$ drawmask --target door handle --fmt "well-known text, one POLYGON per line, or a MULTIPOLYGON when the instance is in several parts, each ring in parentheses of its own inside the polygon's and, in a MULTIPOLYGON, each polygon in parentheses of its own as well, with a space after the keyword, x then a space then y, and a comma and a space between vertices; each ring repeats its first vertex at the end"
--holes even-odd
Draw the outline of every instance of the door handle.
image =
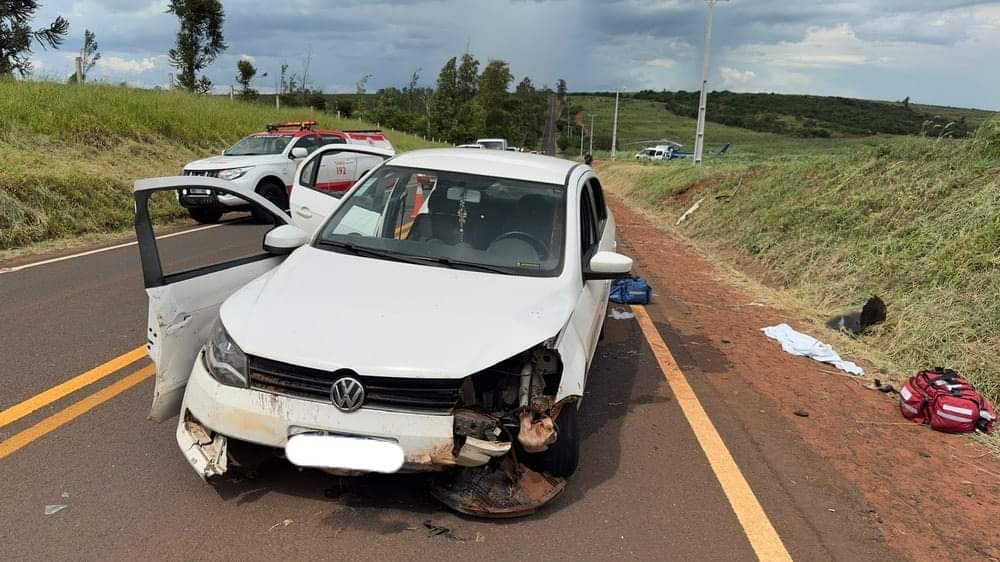
POLYGON ((304 218, 311 218, 313 215, 311 211, 308 207, 299 207, 295 209, 295 210, 298 215, 304 218))

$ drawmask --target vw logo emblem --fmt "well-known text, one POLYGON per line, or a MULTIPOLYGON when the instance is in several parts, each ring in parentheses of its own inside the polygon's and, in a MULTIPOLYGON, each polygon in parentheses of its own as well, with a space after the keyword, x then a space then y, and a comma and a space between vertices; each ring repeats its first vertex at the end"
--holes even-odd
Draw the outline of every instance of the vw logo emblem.
POLYGON ((331 400, 334 406, 344 412, 353 412, 361 407, 365 398, 365 391, 363 385, 357 380, 351 377, 344 377, 335 381, 331 389, 331 400))

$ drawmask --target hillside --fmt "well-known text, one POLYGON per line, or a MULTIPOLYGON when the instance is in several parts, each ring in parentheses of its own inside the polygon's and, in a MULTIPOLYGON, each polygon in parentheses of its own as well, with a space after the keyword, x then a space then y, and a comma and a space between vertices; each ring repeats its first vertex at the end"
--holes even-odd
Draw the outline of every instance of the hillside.
MULTIPOLYGON (((315 118, 322 126, 332 128, 370 128, 371 124, 349 120, 338 120, 326 114, 299 109, 277 111, 262 105, 245 104, 224 98, 192 96, 181 92, 142 90, 104 85, 71 86, 31 81, 0 81, 0 251, 45 240, 130 229, 132 222, 131 183, 137 178, 177 174, 186 162, 216 153, 246 134, 261 130, 269 122, 315 118)), ((388 132, 397 150, 405 151, 430 145, 416 136, 388 132)), ((181 214, 179 208, 163 210, 181 214)))
MULTIPOLYGON (((910 105, 908 100, 898 103, 892 103, 849 98, 765 93, 739 93, 720 91, 709 95, 707 109, 708 119, 714 122, 764 132, 770 132, 808 138, 841 135, 872 135, 879 134, 965 137, 976 128, 968 123, 965 115, 959 115, 954 121, 943 115, 922 111, 910 105)), ((699 92, 665 91, 658 92, 647 90, 632 95, 638 99, 662 102, 667 110, 680 115, 697 118, 699 92)))
MULTIPOLYGON (((706 126, 706 156, 711 157, 724 143, 732 144, 726 159, 751 160, 763 158, 799 158, 805 155, 824 154, 847 154, 854 146, 875 144, 886 140, 872 137, 838 138, 798 138, 786 135, 760 132, 708 122, 706 126)), ((693 150, 696 125, 695 119, 678 115, 665 110, 662 103, 623 96, 620 101, 618 143, 620 158, 629 158, 642 147, 658 140, 668 140, 682 144, 688 150, 693 150)), ((610 150, 615 103, 614 96, 570 95, 570 105, 573 112, 584 112, 586 125, 590 127, 590 116, 595 115, 595 151, 600 156, 610 150)), ((566 154, 572 157, 579 154, 579 127, 577 126, 566 154)))
POLYGON ((877 146, 852 149, 848 158, 815 155, 794 160, 767 160, 748 163, 733 159, 708 160, 703 168, 618 162, 600 167, 605 187, 654 218, 663 227, 687 237, 728 264, 754 273, 775 295, 820 337, 851 353, 873 360, 882 372, 897 380, 926 366, 946 365, 966 373, 995 400, 1000 399, 1000 384, 995 355, 1000 346, 1000 254, 996 253, 1000 232, 1000 120, 986 123, 971 139, 940 142, 936 139, 898 138, 877 146), (823 326, 823 320, 858 307, 873 293, 888 302, 889 321, 858 341, 838 335, 823 326), (699 200, 700 208, 678 228, 674 226, 678 216, 699 200))

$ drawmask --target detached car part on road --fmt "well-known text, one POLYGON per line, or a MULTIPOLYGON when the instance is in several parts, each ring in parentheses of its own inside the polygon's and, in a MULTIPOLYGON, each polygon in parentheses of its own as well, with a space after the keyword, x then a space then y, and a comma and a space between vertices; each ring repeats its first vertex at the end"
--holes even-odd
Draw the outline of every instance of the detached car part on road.
MULTIPOLYGON (((179 414, 176 439, 191 465, 203 479, 226 473, 235 441, 271 447, 294 463, 342 474, 407 471, 441 471, 433 495, 461 512, 498 516, 526 514, 555 496, 578 465, 577 413, 606 314, 610 280, 629 274, 632 260, 616 253, 615 224, 592 169, 565 160, 510 152, 451 149, 412 152, 388 160, 355 185, 344 198, 317 197, 309 204, 324 220, 310 232, 253 190, 213 178, 201 178, 198 186, 234 196, 273 218, 276 227, 265 235, 262 254, 172 275, 163 274, 147 205, 152 194, 190 184, 192 177, 145 179, 135 183, 136 226, 149 304, 148 349, 158 369, 150 418, 160 422, 179 414)), ((295 184, 309 183, 313 161, 300 167, 295 184)))

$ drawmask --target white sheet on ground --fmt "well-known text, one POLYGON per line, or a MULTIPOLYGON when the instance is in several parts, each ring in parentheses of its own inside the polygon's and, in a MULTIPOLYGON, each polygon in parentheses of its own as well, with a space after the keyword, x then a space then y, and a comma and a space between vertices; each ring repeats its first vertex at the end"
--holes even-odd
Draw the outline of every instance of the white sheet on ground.
POLYGON ((615 320, 627 320, 635 318, 634 313, 628 311, 620 310, 613 308, 609 308, 609 317, 615 320))
POLYGON ((845 361, 834 351, 830 345, 819 341, 812 337, 796 331, 787 324, 780 324, 761 329, 765 335, 780 342, 784 351, 793 355, 809 357, 817 361, 830 364, 839 369, 854 375, 864 375, 864 370, 853 362, 845 361))

